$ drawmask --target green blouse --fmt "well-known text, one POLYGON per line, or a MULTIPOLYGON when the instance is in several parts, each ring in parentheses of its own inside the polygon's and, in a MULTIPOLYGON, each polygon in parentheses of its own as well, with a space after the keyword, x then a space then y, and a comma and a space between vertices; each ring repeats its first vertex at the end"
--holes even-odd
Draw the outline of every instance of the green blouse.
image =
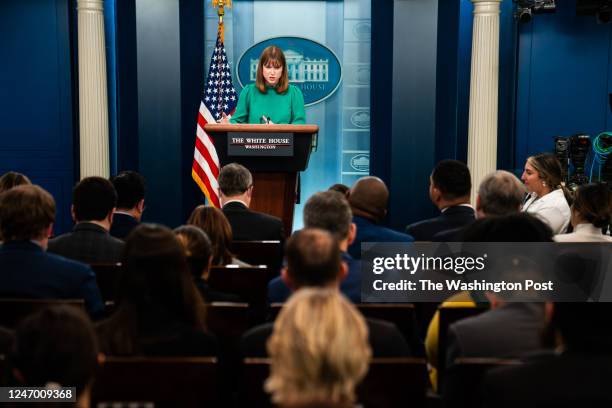
POLYGON ((245 123, 258 124, 263 123, 261 119, 263 115, 276 124, 305 124, 305 119, 304 100, 303 95, 300 89, 294 85, 290 85, 285 93, 279 94, 272 88, 268 88, 266 93, 261 93, 254 84, 249 84, 241 91, 236 109, 230 120, 230 123, 245 123))

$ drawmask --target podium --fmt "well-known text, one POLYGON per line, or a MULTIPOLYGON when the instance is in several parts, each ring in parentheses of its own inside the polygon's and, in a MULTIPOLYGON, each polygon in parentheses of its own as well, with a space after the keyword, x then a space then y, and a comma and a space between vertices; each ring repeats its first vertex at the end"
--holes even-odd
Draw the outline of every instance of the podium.
POLYGON ((207 124, 204 128, 207 134, 212 138, 221 166, 234 162, 241 164, 250 170, 253 175, 254 188, 250 208, 256 211, 279 217, 283 222, 286 235, 291 235, 294 209, 297 197, 297 188, 298 172, 303 171, 307 168, 311 151, 316 147, 318 126, 314 125, 247 124, 207 124))

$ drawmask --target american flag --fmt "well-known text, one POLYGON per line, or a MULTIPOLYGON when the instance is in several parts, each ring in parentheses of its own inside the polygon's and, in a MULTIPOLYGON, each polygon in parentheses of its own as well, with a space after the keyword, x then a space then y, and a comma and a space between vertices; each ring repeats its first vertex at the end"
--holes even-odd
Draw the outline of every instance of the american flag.
POLYGON ((204 92, 199 110, 197 125, 194 158, 192 169, 192 177, 206 196, 210 204, 218 208, 220 207, 218 192, 218 178, 220 165, 212 139, 204 130, 204 126, 208 123, 214 123, 221 118, 223 113, 229 116, 234 112, 238 98, 232 82, 230 66, 223 43, 221 30, 218 33, 215 48, 212 55, 204 92))

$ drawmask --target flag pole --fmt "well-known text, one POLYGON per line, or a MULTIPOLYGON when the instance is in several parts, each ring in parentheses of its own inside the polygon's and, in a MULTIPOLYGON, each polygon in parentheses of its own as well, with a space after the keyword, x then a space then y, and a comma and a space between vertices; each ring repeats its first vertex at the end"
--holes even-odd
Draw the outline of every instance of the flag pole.
POLYGON ((219 20, 218 21, 218 33, 222 42, 224 42, 224 26, 223 19, 225 12, 225 7, 231 8, 232 4, 232 0, 212 0, 213 8, 217 8, 217 12, 219 20))

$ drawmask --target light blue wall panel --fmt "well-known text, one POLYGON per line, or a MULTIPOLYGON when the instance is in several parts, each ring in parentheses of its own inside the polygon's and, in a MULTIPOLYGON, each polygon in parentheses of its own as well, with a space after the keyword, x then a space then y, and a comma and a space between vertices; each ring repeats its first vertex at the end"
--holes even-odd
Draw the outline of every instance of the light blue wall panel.
MULTIPOLYGON (((312 154, 307 171, 301 174, 301 203, 297 205, 294 220, 294 229, 302 228, 302 205, 314 192, 324 190, 334 183, 343 182, 350 185, 360 176, 368 174, 369 167, 357 166, 358 171, 351 167, 351 161, 358 164, 360 158, 369 162, 370 52, 370 0, 320 1, 261 1, 235 0, 232 9, 226 9, 225 22, 226 26, 225 43, 229 61, 234 70, 234 85, 239 92, 240 86, 235 73, 236 64, 243 53, 254 44, 268 38, 282 36, 295 36, 307 38, 323 44, 334 52, 339 59, 342 66, 343 79, 337 91, 327 99, 306 108, 307 121, 318 125, 320 130, 317 150, 312 154)), ((211 5, 211 0, 205 0, 205 20, 206 68, 216 38, 217 16, 211 5)))

